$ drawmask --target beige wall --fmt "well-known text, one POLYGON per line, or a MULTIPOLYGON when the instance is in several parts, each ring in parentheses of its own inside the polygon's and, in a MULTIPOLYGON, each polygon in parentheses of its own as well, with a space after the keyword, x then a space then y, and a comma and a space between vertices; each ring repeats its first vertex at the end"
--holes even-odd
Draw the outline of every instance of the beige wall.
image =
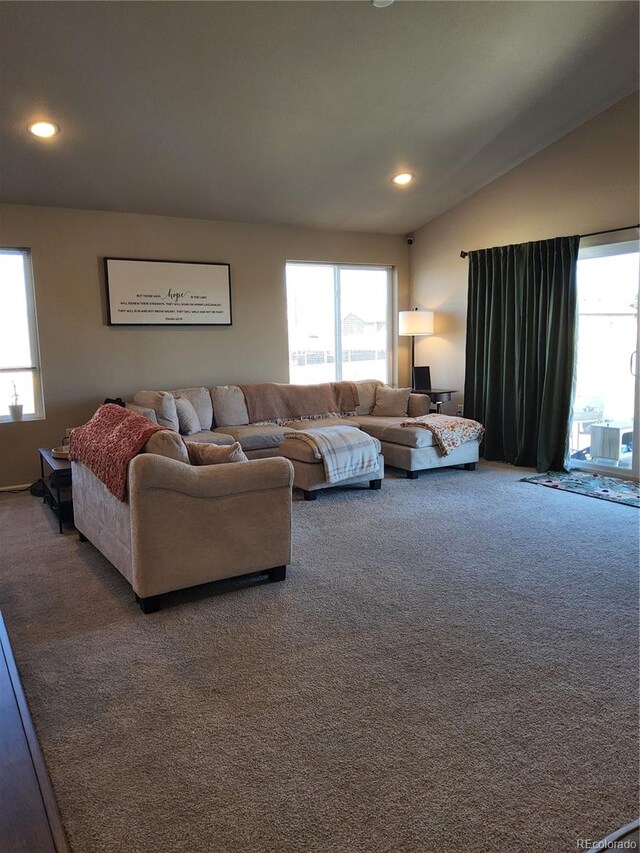
MULTIPOLYGON (((106 396, 129 396, 138 389, 241 382, 288 381, 288 352, 284 270, 285 260, 311 260, 394 265, 397 270, 399 307, 408 306, 408 250, 402 237, 135 215, 8 205, 0 208, 0 245, 32 248, 32 253, 47 420, 0 424, 0 487, 31 482, 39 475, 37 447, 58 445, 66 427, 84 422, 106 396), (102 269, 103 256, 231 263, 233 326, 174 329, 110 327, 106 324, 105 292, 102 269)), ((403 340, 401 354, 405 364, 407 350, 403 340)))
MULTIPOLYGON (((465 335, 468 261, 459 258, 460 251, 596 231, 638 223, 638 94, 622 101, 493 182, 419 230, 411 254, 411 307, 433 309, 436 313, 435 337, 417 339, 416 364, 430 364, 433 386, 461 389, 455 400, 461 401, 464 379, 465 335)), ((456 411, 453 402, 448 411, 456 411)))

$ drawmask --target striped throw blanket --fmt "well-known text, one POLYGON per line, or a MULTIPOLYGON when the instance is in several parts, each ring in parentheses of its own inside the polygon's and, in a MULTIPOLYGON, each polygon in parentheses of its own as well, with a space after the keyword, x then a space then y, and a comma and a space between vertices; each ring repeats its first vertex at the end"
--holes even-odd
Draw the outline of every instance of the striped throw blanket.
POLYGON ((436 445, 442 456, 449 455, 453 450, 467 441, 475 439, 481 439, 485 431, 484 426, 474 420, 459 417, 437 414, 431 414, 404 421, 401 427, 419 427, 431 431, 436 445))
POLYGON ((349 478, 376 472, 378 467, 378 457, 381 446, 379 441, 354 427, 333 426, 294 432, 285 434, 283 441, 303 441, 311 447, 315 458, 323 461, 326 482, 335 483, 349 478))

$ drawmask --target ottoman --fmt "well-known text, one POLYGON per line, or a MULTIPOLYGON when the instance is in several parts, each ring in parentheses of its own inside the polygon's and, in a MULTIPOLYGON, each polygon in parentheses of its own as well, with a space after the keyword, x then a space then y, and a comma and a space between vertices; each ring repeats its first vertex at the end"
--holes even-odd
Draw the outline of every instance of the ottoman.
POLYGON ((384 476, 384 461, 379 440, 366 434, 354 426, 335 426, 288 433, 279 446, 279 453, 290 461, 294 468, 294 486, 303 490, 305 500, 315 500, 319 490, 337 486, 368 483, 371 490, 379 490, 384 476), (337 472, 331 468, 338 458, 337 472))

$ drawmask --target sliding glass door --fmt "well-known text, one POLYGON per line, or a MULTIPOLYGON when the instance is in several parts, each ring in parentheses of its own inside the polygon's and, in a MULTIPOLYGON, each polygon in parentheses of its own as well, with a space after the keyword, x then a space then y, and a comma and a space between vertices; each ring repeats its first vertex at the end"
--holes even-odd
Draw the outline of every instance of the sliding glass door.
POLYGON ((569 443, 570 466, 638 477, 640 458, 638 436, 638 353, 640 338, 638 319, 639 279, 639 245, 637 239, 628 239, 620 242, 596 245, 581 245, 578 263, 578 343, 576 380, 569 443))

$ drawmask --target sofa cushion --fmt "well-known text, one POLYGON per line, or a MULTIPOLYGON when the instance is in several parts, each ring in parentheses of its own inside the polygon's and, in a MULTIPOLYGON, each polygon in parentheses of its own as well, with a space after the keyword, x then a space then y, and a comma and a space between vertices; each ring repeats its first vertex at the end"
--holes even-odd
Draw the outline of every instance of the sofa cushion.
POLYGON ((190 401, 186 398, 177 395, 176 400, 176 407, 179 423, 179 430, 182 435, 191 435, 201 431, 201 425, 196 410, 190 401))
POLYGON ((211 444, 227 446, 233 444, 235 440, 232 436, 221 431, 201 430, 201 432, 190 435, 187 439, 191 442, 206 444, 211 444))
POLYGON ((171 393, 163 391, 143 391, 136 392, 134 399, 134 403, 140 406, 153 409, 156 415, 158 424, 168 429, 178 432, 179 428, 179 424, 174 397, 171 393))
POLYGON ((421 427, 401 427, 403 418, 393 417, 359 416, 360 427, 363 431, 379 440, 415 448, 428 447, 434 444, 433 436, 430 431, 421 427))
POLYGON ((371 415, 378 417, 406 417, 408 413, 408 403, 411 392, 411 388, 403 388, 395 389, 385 385, 381 385, 376 388, 375 404, 371 415))
POLYGON ((244 396, 240 387, 236 385, 221 385, 212 387, 210 392, 213 408, 213 414, 216 426, 237 426, 249 424, 249 418, 244 396))
POLYGON ((213 409, 210 392, 206 387, 190 387, 186 388, 176 389, 171 392, 176 398, 180 397, 186 399, 191 403, 197 414, 200 425, 199 429, 211 429, 213 421, 213 409))
POLYGON ((236 442, 229 446, 218 446, 211 444, 204 444, 187 441, 185 442, 192 465, 202 465, 223 464, 239 462, 247 462, 248 460, 241 447, 240 443, 236 442))
POLYGON ((429 395, 423 394, 411 393, 408 404, 408 417, 413 418, 429 414, 431 407, 431 401, 429 395))
POLYGON ((281 453, 288 459, 321 466, 324 470, 324 464, 322 459, 316 458, 313 448, 307 443, 303 441, 293 441, 287 440, 284 444, 281 453))
POLYGON ((359 400, 359 404, 356 410, 356 415, 368 415, 372 412, 375 402, 376 391, 377 387, 384 384, 379 380, 360 380, 355 383, 358 389, 359 400))
POLYGON ((234 439, 240 442, 244 451, 251 451, 278 447, 285 433, 294 431, 289 428, 272 424, 264 425, 250 425, 228 426, 224 426, 224 432, 232 435, 234 439))
POLYGON ((179 434, 171 430, 163 430, 157 432, 150 436, 143 448, 143 452, 151 453, 185 463, 189 465, 189 456, 184 442, 179 434))
POLYGON ((140 406, 132 402, 126 402, 126 408, 149 419, 154 423, 157 423, 157 417, 155 412, 152 408, 140 406))
MULTIPOLYGON (((285 458, 311 464, 315 464, 324 465, 323 460, 316 457, 313 447, 307 441, 301 440, 294 440, 288 439, 282 444, 281 451, 285 458)), ((381 446, 379 440, 373 436, 369 436, 375 444, 377 453, 381 454, 381 446)))

